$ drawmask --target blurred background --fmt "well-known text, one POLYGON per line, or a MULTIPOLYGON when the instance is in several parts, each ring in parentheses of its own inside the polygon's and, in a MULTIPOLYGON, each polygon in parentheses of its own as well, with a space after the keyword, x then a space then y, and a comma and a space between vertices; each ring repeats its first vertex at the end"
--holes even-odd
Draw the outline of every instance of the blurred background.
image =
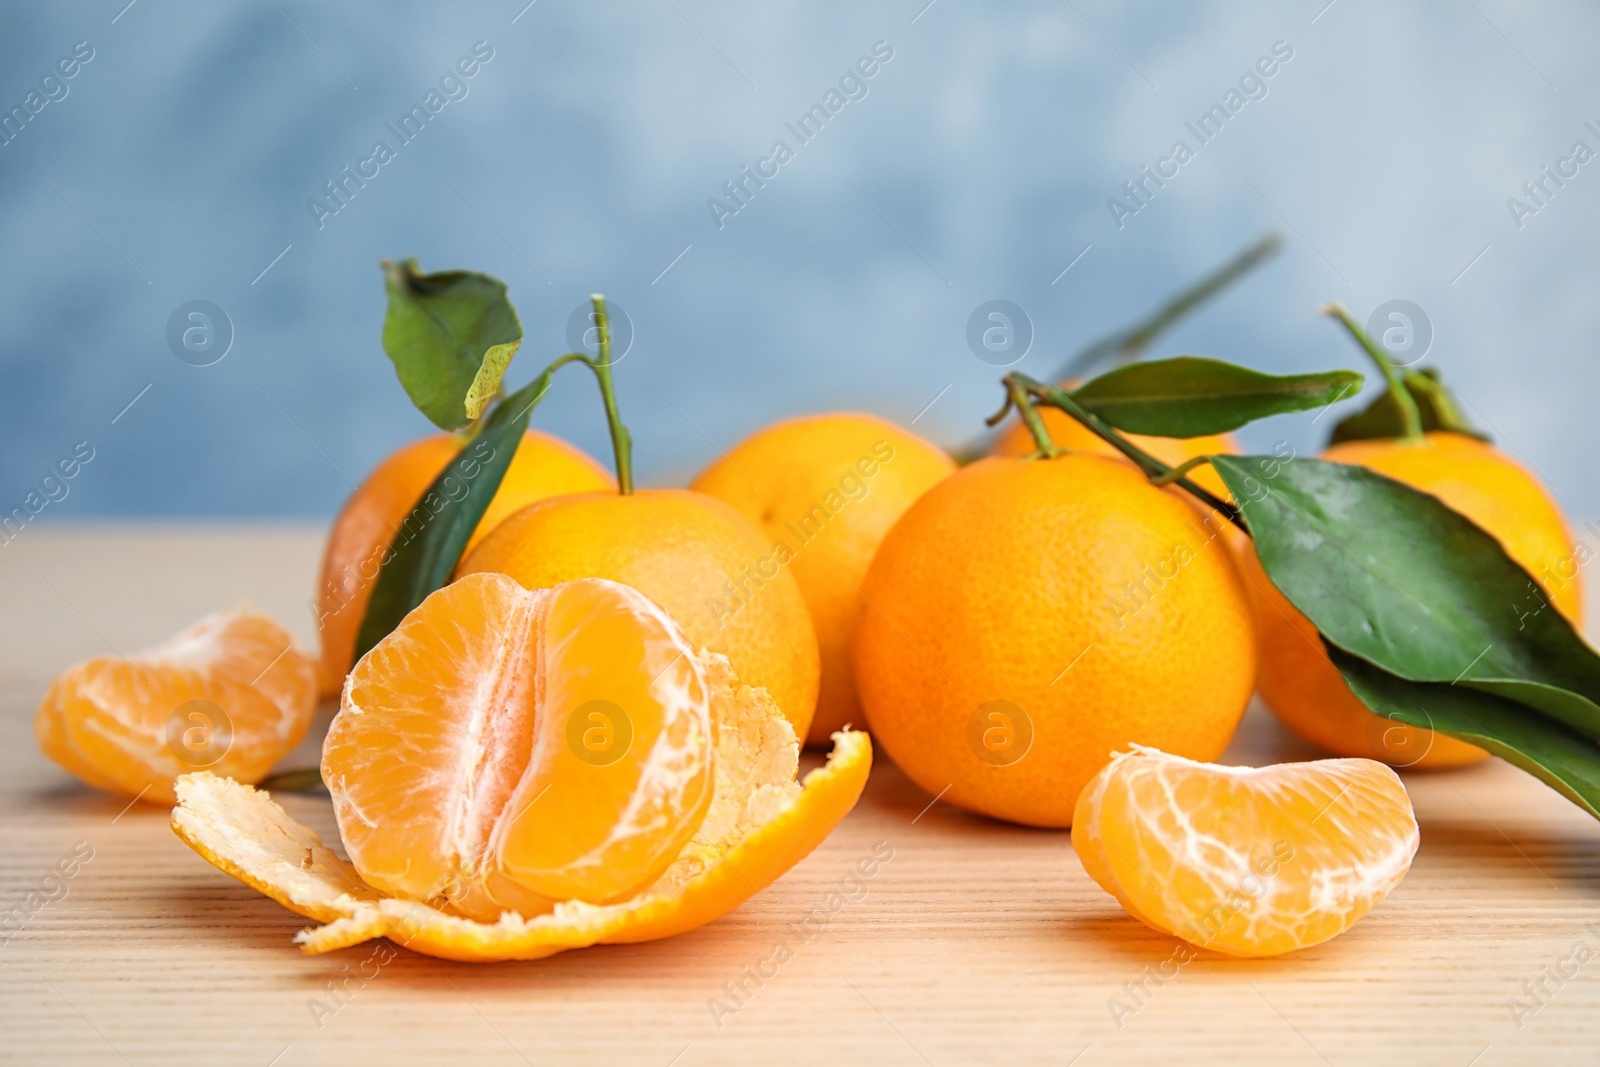
MULTIPOLYGON (((1599 8, 1480 0, 1394 5, 1365 0, 1214 4, 925 0, 863 3, 512 0, 472 3, 65 1, 0 11, 0 479, 0 512, 18 506, 62 456, 94 456, 38 522, 110 517, 270 516, 323 519, 387 452, 432 428, 409 404, 378 341, 385 304, 379 259, 416 255, 425 269, 477 268, 507 281, 528 335, 506 381, 518 386, 568 347, 568 320, 592 290, 607 293, 634 328, 617 380, 643 483, 679 483, 742 435, 782 415, 848 407, 881 413, 956 446, 1000 403, 998 358, 967 343, 973 311, 997 298, 1019 306, 1033 335, 1018 368, 1045 377, 1085 344, 1137 318, 1268 230, 1283 232, 1285 251, 1161 340, 1151 354, 1209 354, 1280 373, 1364 364, 1346 336, 1315 308, 1337 298, 1362 320, 1391 299, 1420 307, 1432 338, 1427 357, 1459 391, 1467 414, 1543 475, 1570 514, 1600 514, 1594 454, 1600 161, 1599 8)), ((590 379, 569 373, 534 420, 609 462, 603 418, 590 379)), ((1248 447, 1316 449, 1334 419, 1292 416, 1249 428, 1248 447)))

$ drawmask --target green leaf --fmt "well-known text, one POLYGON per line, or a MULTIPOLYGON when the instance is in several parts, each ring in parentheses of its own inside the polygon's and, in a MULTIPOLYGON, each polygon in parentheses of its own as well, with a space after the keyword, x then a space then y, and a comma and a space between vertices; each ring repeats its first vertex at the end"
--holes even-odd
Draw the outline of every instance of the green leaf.
POLYGON ((1331 646, 1328 653, 1355 695, 1375 713, 1410 725, 1430 728, 1484 748, 1545 782, 1595 817, 1600 818, 1600 746, 1571 729, 1512 701, 1462 686, 1408 682, 1331 646))
POLYGON ((1324 406, 1360 390, 1362 375, 1346 370, 1277 377, 1213 359, 1187 356, 1164 360, 1136 363, 1111 371, 1071 391, 1078 404, 1119 430, 1166 437, 1192 437, 1231 431, 1259 418, 1324 406))
POLYGON ((384 262, 388 303, 381 341, 412 401, 437 427, 453 431, 476 421, 499 390, 503 374, 522 341, 523 331, 503 283, 487 275, 461 270, 422 275, 415 260, 408 259, 400 263, 384 262))
POLYGON ((1509 557, 1496 539, 1432 496, 1361 467, 1308 459, 1218 456, 1211 462, 1239 503, 1263 567, 1277 588, 1335 645, 1398 677, 1415 682, 1452 683, 1492 692, 1558 719, 1589 737, 1600 737, 1600 660, 1522 567, 1509 557))
MULTIPOLYGON (((1477 429, 1467 420, 1450 391, 1433 367, 1404 372, 1403 383, 1416 403, 1424 431, 1452 431, 1488 441, 1491 437, 1477 429)), ((1365 410, 1346 418, 1335 425, 1329 439, 1329 445, 1355 440, 1403 437, 1404 425, 1399 408, 1389 391, 1384 389, 1365 410)))
POLYGON ((545 395, 553 372, 563 361, 556 361, 529 384, 504 398, 485 418, 476 436, 431 484, 401 524, 383 560, 357 639, 354 656, 359 659, 390 632, 430 594, 449 582, 471 536, 497 490, 529 424, 531 411, 545 395))

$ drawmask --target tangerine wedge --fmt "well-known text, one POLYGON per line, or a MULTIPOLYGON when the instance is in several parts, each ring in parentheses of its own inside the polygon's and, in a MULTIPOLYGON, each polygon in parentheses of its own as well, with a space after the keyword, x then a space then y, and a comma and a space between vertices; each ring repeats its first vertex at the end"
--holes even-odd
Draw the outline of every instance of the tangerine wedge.
POLYGON ((178 775, 207 767, 246 782, 258 781, 303 738, 316 705, 314 666, 285 629, 263 614, 237 609, 208 616, 164 643, 129 657, 99 657, 73 666, 55 679, 35 714, 35 739, 49 758, 90 785, 124 795, 169 803, 176 799, 173 784, 178 775))
POLYGON ((353 669, 324 749, 323 771, 349 860, 341 859, 260 790, 205 772, 181 778, 171 824, 178 835, 211 863, 324 926, 301 933, 302 948, 315 954, 381 936, 428 954, 460 960, 532 959, 595 943, 650 940, 693 929, 724 914, 804 858, 855 805, 871 766, 871 744, 861 732, 840 732, 830 762, 797 783, 799 738, 767 692, 740 684, 724 656, 692 648, 671 618, 632 586, 587 578, 531 592, 500 573, 470 575, 433 594, 353 669))
POLYGON ((1120 753, 1088 783, 1077 800, 1072 827, 1073 843, 1087 873, 1137 918, 1153 928, 1217 952, 1244 957, 1273 956, 1324 942, 1344 932, 1386 896, 1406 876, 1420 840, 1410 799, 1393 769, 1369 759, 1334 759, 1251 768, 1201 763, 1138 745, 1132 751, 1120 753))

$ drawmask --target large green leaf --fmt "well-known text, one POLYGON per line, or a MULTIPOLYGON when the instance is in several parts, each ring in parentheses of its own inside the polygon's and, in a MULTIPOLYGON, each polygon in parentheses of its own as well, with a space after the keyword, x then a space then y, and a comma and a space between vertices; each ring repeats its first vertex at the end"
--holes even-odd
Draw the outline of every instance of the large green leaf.
POLYGON ((1520 565, 1509 557, 1496 539, 1434 497, 1361 467, 1316 460, 1218 456, 1211 462, 1240 505, 1265 571, 1281 592, 1335 645, 1406 681, 1456 684, 1494 693, 1553 716, 1589 737, 1600 737, 1600 660, 1520 565))
MULTIPOLYGON (((1488 440, 1488 435, 1475 428, 1460 409, 1453 395, 1433 367, 1404 372, 1403 382, 1416 404, 1424 431, 1450 431, 1488 440)), ((1405 430, 1403 416, 1391 392, 1385 388, 1366 409, 1342 420, 1334 426, 1329 439, 1329 445, 1355 440, 1401 437, 1405 430)))
POLYGON ((1478 745, 1537 777, 1600 819, 1600 745, 1564 725, 1512 701, 1460 685, 1408 682, 1381 670, 1363 660, 1330 646, 1328 652, 1354 694, 1375 713, 1414 726, 1426 727, 1478 745))
POLYGON ((408 259, 400 263, 384 262, 388 307, 382 334, 382 344, 412 402, 440 429, 457 430, 475 421, 500 388, 502 377, 524 334, 503 282, 486 275, 461 270, 422 275, 415 260, 408 259))
POLYGON ((1139 434, 1184 438, 1226 432, 1263 417, 1324 406, 1357 392, 1362 384, 1361 374, 1346 370, 1287 376, 1269 375, 1221 361, 1191 356, 1130 364, 1096 378, 1070 392, 1076 403, 1118 429, 1139 434))
POLYGON ((384 558, 356 641, 355 655, 357 660, 387 635, 431 593, 449 582, 470 538, 498 488, 528 426, 532 409, 543 399, 558 361, 527 385, 501 400, 484 420, 479 431, 429 487, 402 522, 384 558))

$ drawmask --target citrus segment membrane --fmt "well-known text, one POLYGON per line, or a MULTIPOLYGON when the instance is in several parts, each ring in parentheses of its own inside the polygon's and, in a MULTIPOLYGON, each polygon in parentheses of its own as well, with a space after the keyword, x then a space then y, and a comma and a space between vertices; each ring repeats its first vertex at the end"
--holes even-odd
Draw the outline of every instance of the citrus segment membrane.
POLYGON ((1394 770, 1369 759, 1336 759, 1254 768, 1205 764, 1138 746, 1119 754, 1081 792, 1073 818, 1073 842, 1088 874, 1145 924, 1205 948, 1236 956, 1270 956, 1321 943, 1345 931, 1378 903, 1404 878, 1418 847, 1419 833, 1409 797, 1394 770))
POLYGON ((324 747, 322 766, 345 844, 366 881, 387 892, 418 901, 434 900, 472 918, 495 919, 503 911, 538 915, 559 900, 607 901, 630 894, 655 879, 696 832, 711 801, 714 757, 710 702, 699 661, 672 620, 636 589, 602 579, 584 579, 530 592, 502 574, 472 574, 432 594, 353 669, 324 747))
POLYGON ((241 609, 212 614, 165 642, 129 657, 103 656, 75 665, 56 677, 35 715, 35 734, 41 750, 59 765, 95 787, 154 801, 172 802, 174 778, 206 767, 251 783, 260 779, 305 735, 315 707, 315 679, 311 661, 294 646, 292 635, 268 617, 241 609))
POLYGON ((380 936, 432 956, 469 961, 543 958, 571 948, 663 938, 697 928, 729 912, 806 857, 857 803, 871 768, 871 743, 863 732, 836 732, 828 763, 795 782, 799 745, 793 729, 764 690, 741 685, 722 656, 701 652, 696 655, 709 686, 717 732, 715 789, 706 817, 689 843, 655 882, 630 899, 603 906, 570 900, 534 916, 506 913, 494 922, 475 921, 418 901, 387 895, 364 885, 353 867, 307 845, 316 835, 288 816, 265 792, 203 772, 181 778, 171 824, 178 836, 214 865, 298 913, 326 925, 304 931, 296 938, 306 953, 322 954, 380 936))

